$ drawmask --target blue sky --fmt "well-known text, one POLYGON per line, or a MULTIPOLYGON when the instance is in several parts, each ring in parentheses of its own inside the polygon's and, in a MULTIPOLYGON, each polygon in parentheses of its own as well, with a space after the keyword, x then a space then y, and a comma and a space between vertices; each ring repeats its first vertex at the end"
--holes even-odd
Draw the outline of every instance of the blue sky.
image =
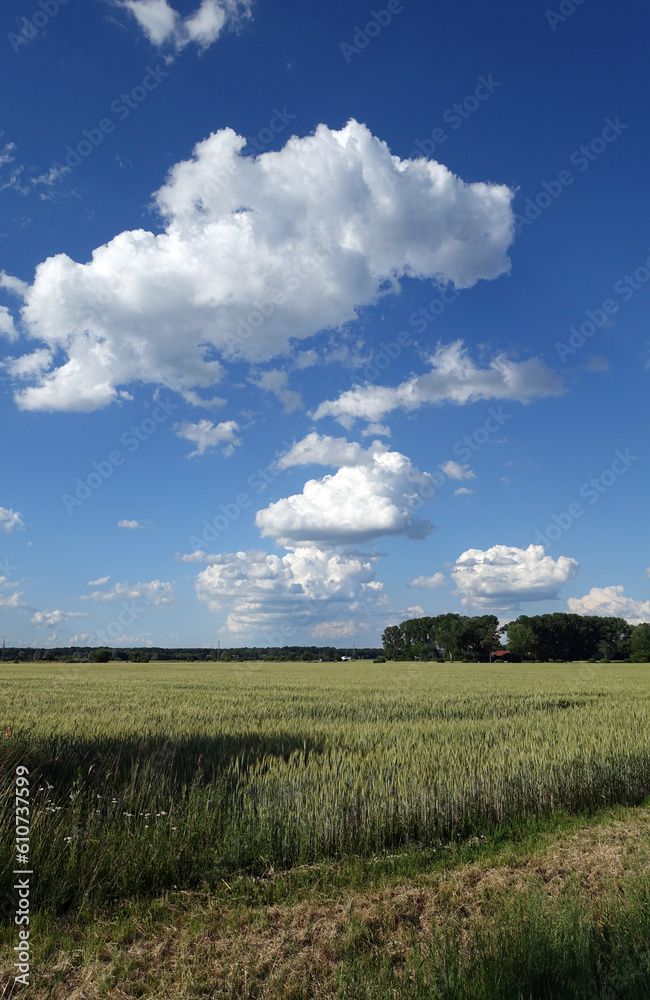
POLYGON ((650 620, 647 517, 650 243, 647 191, 648 121, 647 10, 637 1, 615 10, 604 2, 434 6, 406 0, 374 7, 355 1, 306 10, 305 4, 240 0, 6 1, 2 16, 4 109, 0 126, 0 357, 2 422, 0 500, 0 633, 9 645, 378 644, 385 626, 419 614, 495 612, 501 620, 558 609, 650 620))

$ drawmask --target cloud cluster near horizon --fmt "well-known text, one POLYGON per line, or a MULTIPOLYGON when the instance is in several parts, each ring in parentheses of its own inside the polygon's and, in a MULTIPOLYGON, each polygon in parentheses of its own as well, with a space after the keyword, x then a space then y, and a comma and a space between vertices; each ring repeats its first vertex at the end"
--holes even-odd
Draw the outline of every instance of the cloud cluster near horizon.
POLYGON ((306 482, 301 492, 275 502, 257 512, 255 522, 263 537, 271 537, 286 553, 280 556, 257 550, 209 554, 200 550, 177 557, 184 562, 203 562, 207 567, 196 577, 196 595, 213 610, 228 610, 227 631, 238 634, 263 630, 287 641, 283 628, 328 626, 330 636, 338 634, 337 620, 332 618, 332 610, 341 610, 372 618, 384 612, 387 602, 382 582, 375 580, 375 568, 379 555, 372 546, 381 537, 426 538, 435 528, 416 512, 434 493, 432 476, 416 468, 408 458, 375 440, 366 450, 359 443, 312 433, 294 444, 277 462, 283 468, 316 465, 334 467, 336 472, 306 482))
POLYGON ((459 556, 451 573, 459 594, 463 594, 461 604, 479 609, 507 612, 519 610, 520 603, 557 599, 560 587, 575 578, 579 570, 579 565, 575 559, 560 555, 556 561, 546 554, 543 546, 531 544, 527 549, 498 544, 486 550, 469 549, 459 556))
POLYGON ((622 617, 632 624, 638 624, 644 622, 650 622, 650 601, 639 601, 625 596, 624 587, 619 585, 601 588, 593 587, 589 592, 581 598, 569 598, 567 602, 570 612, 583 615, 596 615, 608 617, 622 617))

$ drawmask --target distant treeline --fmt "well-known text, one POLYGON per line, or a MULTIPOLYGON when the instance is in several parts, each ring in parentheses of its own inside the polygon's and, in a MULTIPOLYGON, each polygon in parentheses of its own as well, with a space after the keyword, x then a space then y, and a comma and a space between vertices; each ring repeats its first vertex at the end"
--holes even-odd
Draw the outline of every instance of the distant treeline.
POLYGON ((312 646, 203 648, 172 648, 150 647, 120 648, 67 646, 49 648, 13 647, 0 650, 0 659, 22 662, 29 661, 98 662, 121 661, 139 662, 160 661, 274 661, 278 662, 297 661, 339 661, 344 657, 355 659, 373 659, 382 654, 382 648, 343 648, 312 646))
POLYGON ((561 612, 534 616, 523 615, 500 629, 496 615, 470 617, 452 613, 406 620, 399 625, 387 628, 382 635, 385 657, 397 660, 455 660, 464 659, 486 661, 496 652, 509 652, 513 658, 538 661, 560 660, 628 659, 634 662, 650 662, 650 624, 631 625, 622 617, 586 616, 561 612), (501 636, 507 632, 507 645, 501 645, 501 636))

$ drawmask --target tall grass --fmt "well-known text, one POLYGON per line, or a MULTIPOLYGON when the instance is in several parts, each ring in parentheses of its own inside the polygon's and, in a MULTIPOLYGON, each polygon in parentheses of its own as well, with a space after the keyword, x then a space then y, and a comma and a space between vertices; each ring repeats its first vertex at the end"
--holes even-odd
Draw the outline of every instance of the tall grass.
POLYGON ((58 676, 56 665, 3 665, 0 671, 1 722, 14 730, 0 748, 0 869, 12 871, 13 777, 17 763, 30 767, 33 816, 31 862, 38 879, 37 906, 54 911, 225 878, 234 870, 257 872, 331 856, 380 852, 414 840, 423 844, 480 833, 559 810, 577 812, 616 803, 634 805, 650 793, 650 674, 647 665, 576 665, 296 664, 81 665, 74 676, 58 676))

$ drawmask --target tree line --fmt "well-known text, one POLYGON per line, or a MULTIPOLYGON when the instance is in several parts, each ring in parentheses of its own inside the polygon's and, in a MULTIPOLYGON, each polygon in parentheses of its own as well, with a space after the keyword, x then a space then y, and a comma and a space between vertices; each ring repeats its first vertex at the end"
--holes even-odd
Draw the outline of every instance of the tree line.
POLYGON ((124 648, 67 646, 50 648, 28 647, 8 647, 0 651, 0 660, 24 662, 42 661, 51 662, 107 662, 111 661, 134 662, 165 661, 216 661, 231 662, 246 661, 297 662, 339 661, 344 657, 352 659, 373 659, 382 654, 382 649, 366 647, 347 647, 343 648, 295 645, 280 647, 238 647, 224 648, 186 647, 182 648, 142 647, 124 648))
POLYGON ((495 615, 467 616, 451 613, 411 619, 387 628, 382 635, 384 655, 391 660, 470 660, 489 661, 495 652, 509 652, 513 658, 544 661, 553 660, 626 659, 638 662, 650 662, 650 624, 645 623, 634 626, 621 617, 587 616, 560 612, 535 616, 523 615, 501 628, 495 615), (502 644, 501 639, 506 633, 508 642, 502 644))

